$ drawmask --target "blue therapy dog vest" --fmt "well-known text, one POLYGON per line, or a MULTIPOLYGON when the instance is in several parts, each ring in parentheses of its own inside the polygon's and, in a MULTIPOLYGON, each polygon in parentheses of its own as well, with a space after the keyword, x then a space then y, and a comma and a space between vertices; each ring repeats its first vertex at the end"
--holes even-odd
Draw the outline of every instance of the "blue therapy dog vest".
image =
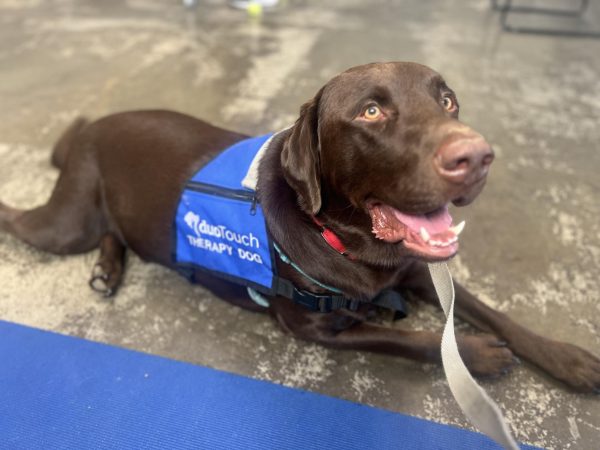
POLYGON ((180 199, 176 213, 174 226, 175 236, 175 262, 182 270, 197 269, 204 270, 225 279, 254 288, 268 294, 273 293, 274 287, 274 277, 273 246, 268 234, 262 208, 257 202, 255 191, 243 187, 242 182, 253 160, 260 149, 271 138, 270 134, 241 141, 226 149, 197 172, 187 183, 180 199))

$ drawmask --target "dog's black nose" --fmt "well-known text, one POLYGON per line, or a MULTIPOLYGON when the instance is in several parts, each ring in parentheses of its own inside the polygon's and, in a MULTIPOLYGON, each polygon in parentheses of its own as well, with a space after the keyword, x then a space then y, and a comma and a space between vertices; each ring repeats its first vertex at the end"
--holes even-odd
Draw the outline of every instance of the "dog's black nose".
POLYGON ((441 144, 434 158, 434 161, 437 171, 443 178, 452 183, 471 184, 486 176, 490 166, 494 158, 494 153, 491 147, 483 137, 475 132, 454 135, 441 144))

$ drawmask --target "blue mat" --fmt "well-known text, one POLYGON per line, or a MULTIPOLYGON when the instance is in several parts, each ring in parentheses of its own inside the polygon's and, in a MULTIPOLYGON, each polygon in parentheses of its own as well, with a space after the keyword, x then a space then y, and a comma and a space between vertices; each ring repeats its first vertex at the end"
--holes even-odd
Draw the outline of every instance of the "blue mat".
POLYGON ((482 435, 408 416, 206 368, 0 321, 0 449, 277 449, 395 449, 499 449, 497 445, 482 435))

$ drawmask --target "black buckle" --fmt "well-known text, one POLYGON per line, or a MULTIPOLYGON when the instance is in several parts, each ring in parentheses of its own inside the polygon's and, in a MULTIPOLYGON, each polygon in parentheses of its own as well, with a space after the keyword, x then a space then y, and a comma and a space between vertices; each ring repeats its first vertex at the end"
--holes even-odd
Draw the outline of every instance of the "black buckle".
POLYGON ((315 294, 297 289, 290 281, 276 276, 275 283, 276 294, 292 300, 293 302, 302 306, 314 312, 318 312, 327 313, 339 309, 345 308, 355 312, 360 307, 360 301, 352 299, 339 295, 325 295, 315 294))
POLYGON ((293 290, 292 299, 295 303, 305 307, 310 310, 314 312, 329 312, 328 307, 328 300, 327 296, 323 296, 304 291, 301 291, 295 288, 293 290))
POLYGON ((291 299, 296 303, 314 312, 328 313, 338 309, 346 308, 356 312, 360 303, 356 300, 351 300, 342 296, 334 295, 321 295, 299 290, 295 288, 291 299))

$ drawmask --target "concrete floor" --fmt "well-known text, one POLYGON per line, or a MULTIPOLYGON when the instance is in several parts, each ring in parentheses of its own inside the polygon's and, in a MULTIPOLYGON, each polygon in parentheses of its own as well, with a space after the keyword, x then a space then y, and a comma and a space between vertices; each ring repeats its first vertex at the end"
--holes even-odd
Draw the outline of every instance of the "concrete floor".
MULTIPOLYGON (((189 113, 249 134, 278 129, 294 121, 300 104, 312 96, 327 79, 347 67, 375 60, 414 60, 439 70, 459 95, 463 119, 493 142, 498 155, 484 194, 472 207, 454 211, 455 220, 468 219, 460 256, 452 263, 454 275, 485 300, 538 332, 600 353, 600 177, 600 76, 600 41, 504 34, 487 0, 433 2, 406 1, 289 1, 258 22, 216 0, 202 1, 197 10, 186 10, 175 0, 82 1, 0 0, 0 199, 16 206, 29 207, 45 202, 58 173, 48 164, 51 145, 73 118, 81 114, 94 118, 120 110, 163 107, 189 113)), ((44 254, 0 233, 0 318, 7 320, 196 363, 382 407, 446 423, 468 426, 450 395, 441 368, 367 353, 329 350, 285 336, 268 318, 232 308, 166 269, 129 255, 125 284, 114 301, 107 302, 88 289, 87 282, 96 253, 66 258, 44 254)), ((482 383, 503 408, 518 439, 553 449, 597 449, 600 436, 600 399, 571 393, 525 364, 499 381, 482 383)), ((395 326, 441 329, 441 313, 430 307, 415 307, 407 320, 395 326)), ((586 17, 600 24, 597 4, 586 17)))

